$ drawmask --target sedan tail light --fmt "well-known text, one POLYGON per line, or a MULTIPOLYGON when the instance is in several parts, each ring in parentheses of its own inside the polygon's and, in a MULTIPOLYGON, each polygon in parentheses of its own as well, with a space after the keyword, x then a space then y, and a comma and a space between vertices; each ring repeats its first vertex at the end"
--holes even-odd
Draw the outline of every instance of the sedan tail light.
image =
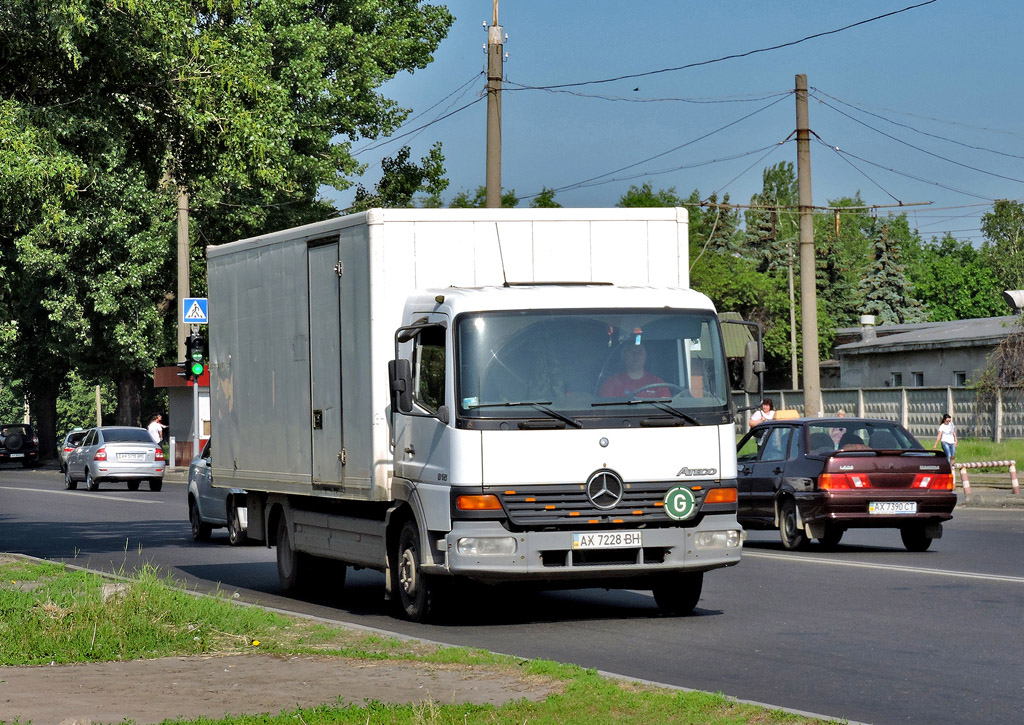
POLYGON ((917 474, 911 487, 916 488, 923 488, 931 490, 954 490, 953 474, 917 474))
POLYGON ((871 484, 868 475, 861 473, 826 473, 821 474, 818 479, 818 487, 822 490, 844 490, 870 488, 871 484))
POLYGON ((154 461, 165 461, 164 453, 161 447, 156 447, 154 455, 154 461))
POLYGON ((107 453, 104 447, 102 447, 94 454, 94 460, 99 461, 107 461, 107 453))
POLYGON ((39 442, 39 440, 37 436, 33 436, 32 440, 33 444, 34 445, 38 446, 39 442))

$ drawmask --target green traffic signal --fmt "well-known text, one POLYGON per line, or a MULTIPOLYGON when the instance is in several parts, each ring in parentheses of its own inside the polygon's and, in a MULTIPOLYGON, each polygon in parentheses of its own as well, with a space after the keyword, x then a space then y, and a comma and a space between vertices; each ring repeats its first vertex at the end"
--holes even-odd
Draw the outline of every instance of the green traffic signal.
POLYGON ((205 369, 204 363, 200 360, 196 360, 190 364, 190 371, 192 376, 196 378, 202 375, 205 369))

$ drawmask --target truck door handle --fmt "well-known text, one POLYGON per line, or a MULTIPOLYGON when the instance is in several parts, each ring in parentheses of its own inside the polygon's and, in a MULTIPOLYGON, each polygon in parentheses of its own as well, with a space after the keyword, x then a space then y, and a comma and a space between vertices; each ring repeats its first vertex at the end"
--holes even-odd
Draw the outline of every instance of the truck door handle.
POLYGON ((404 452, 409 455, 414 455, 415 453, 415 449, 414 445, 410 445, 404 448, 404 452))
POLYGON ((784 468, 778 467, 777 468, 773 470, 773 474, 778 475, 782 473, 784 468))
POLYGON ((741 469, 742 473, 746 475, 750 475, 752 471, 752 467, 746 466, 741 469))

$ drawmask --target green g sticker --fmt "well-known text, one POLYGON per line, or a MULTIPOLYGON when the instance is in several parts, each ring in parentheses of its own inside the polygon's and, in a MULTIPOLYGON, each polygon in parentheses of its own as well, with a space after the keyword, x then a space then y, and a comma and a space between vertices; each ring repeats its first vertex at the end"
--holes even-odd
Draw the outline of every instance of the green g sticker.
POLYGON ((682 485, 671 488, 667 493, 664 500, 664 506, 666 514, 672 519, 681 521, 692 517, 696 511, 695 498, 690 489, 685 486, 682 485))

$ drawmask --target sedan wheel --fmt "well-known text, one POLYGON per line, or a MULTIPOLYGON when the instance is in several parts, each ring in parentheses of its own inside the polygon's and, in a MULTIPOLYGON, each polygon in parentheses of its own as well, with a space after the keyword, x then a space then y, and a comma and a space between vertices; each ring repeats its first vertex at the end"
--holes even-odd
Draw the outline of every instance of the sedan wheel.
POLYGON ((89 491, 95 491, 99 490, 99 483, 93 478, 91 473, 87 467, 85 474, 85 483, 89 491))
POLYGON ((127 481, 127 486, 129 491, 137 491, 140 486, 140 481, 135 480, 127 481))
POLYGON ((77 489, 77 482, 72 479, 70 469, 65 468, 64 472, 65 478, 65 488, 69 490, 73 490, 77 489))
POLYGON ((247 535, 241 524, 238 507, 233 503, 231 503, 228 512, 228 525, 229 543, 233 546, 239 546, 245 544, 247 539, 247 535))
POLYGON ((189 503, 189 517, 192 536, 193 540, 199 542, 208 541, 211 535, 212 527, 208 524, 202 521, 197 505, 194 500, 190 498, 189 503))
POLYGON ((821 546, 826 549, 831 550, 836 548, 840 542, 846 530, 836 525, 827 526, 823 535, 818 540, 821 546))
POLYGON ((927 536, 925 526, 920 524, 913 524, 902 527, 900 530, 902 540, 907 550, 913 552, 924 552, 929 548, 932 542, 932 538, 927 536))
POLYGON ((149 479, 149 489, 154 492, 159 492, 162 488, 163 482, 162 478, 160 479, 149 479))
POLYGON ((787 498, 782 505, 780 513, 780 523, 779 528, 781 541, 786 550, 795 550, 803 548, 807 543, 807 538, 803 530, 797 526, 797 508, 794 500, 787 498))

